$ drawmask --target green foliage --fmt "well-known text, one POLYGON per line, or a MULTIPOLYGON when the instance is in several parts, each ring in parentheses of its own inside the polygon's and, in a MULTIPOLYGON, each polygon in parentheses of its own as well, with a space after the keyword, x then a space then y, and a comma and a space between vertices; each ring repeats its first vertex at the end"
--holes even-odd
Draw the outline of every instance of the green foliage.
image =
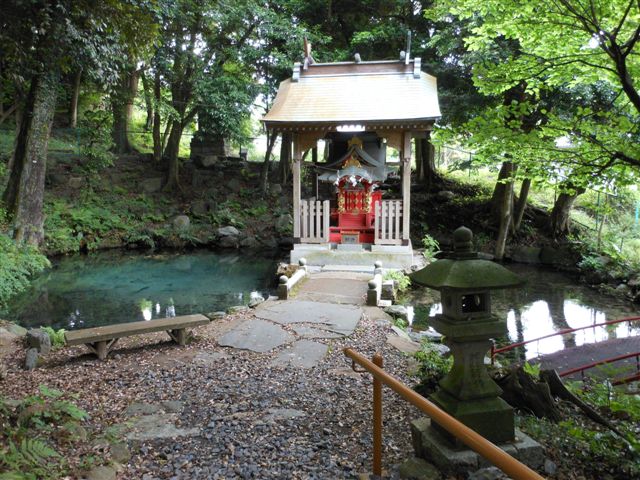
MULTIPOLYGON (((574 458, 580 463, 587 465, 596 472, 601 468, 608 474, 613 474, 615 478, 637 478, 640 473, 640 441, 638 441, 638 427, 640 420, 640 396, 624 390, 624 387, 615 387, 607 380, 568 381, 567 388, 577 396, 593 407, 622 433, 622 437, 605 427, 588 421, 583 416, 571 416, 557 424, 527 416, 522 419, 525 430, 544 443, 553 442, 554 448, 574 458)), ((594 478, 603 478, 603 475, 594 474, 594 478)))
POLYGON ((16 403, 10 403, 0 395, 0 468, 3 472, 0 476, 0 480, 16 479, 27 480, 60 478, 68 474, 68 467, 64 457, 60 456, 52 443, 53 436, 60 441, 73 442, 78 439, 77 434, 81 422, 88 418, 87 413, 65 398, 61 391, 41 385, 38 394, 29 396, 16 403))
POLYGON ((567 386, 569 390, 590 404, 614 414, 619 413, 624 413, 624 417, 634 423, 640 422, 640 396, 625 392, 622 387, 615 387, 607 380, 603 381, 581 381, 569 382, 567 386))
POLYGON ((408 322, 404 319, 399 317, 393 319, 393 325, 403 330, 406 330, 408 326, 408 322))
POLYGON ((569 458, 579 467, 574 470, 574 474, 580 474, 579 469, 586 474, 586 478, 615 478, 626 479, 637 478, 640 473, 640 465, 637 454, 629 447, 629 443, 622 439, 611 431, 587 421, 581 416, 571 416, 566 420, 556 423, 549 420, 527 415, 517 418, 520 429, 559 455, 569 458))
POLYGON ((444 0, 426 12, 427 17, 441 23, 433 36, 433 43, 452 25, 463 35, 465 48, 461 63, 473 66, 473 83, 487 99, 487 108, 477 111, 463 124, 445 126, 438 131, 441 141, 460 140, 469 149, 475 151, 474 160, 490 164, 507 158, 519 165, 518 174, 537 181, 560 182, 569 177, 575 186, 635 183, 640 155, 640 99, 633 84, 639 73, 637 29, 638 6, 623 0, 599 2, 585 9, 579 1, 569 0, 550 5, 542 0, 523 3, 515 0, 444 0), (575 27, 558 29, 556 25, 571 25, 575 27))
POLYGON ((418 361, 419 365, 418 374, 419 382, 415 389, 424 396, 435 391, 438 383, 450 370, 453 364, 453 358, 450 356, 445 356, 435 348, 432 342, 426 340, 422 342, 421 350, 414 354, 414 358, 418 361))
POLYGON ((537 380, 540 378, 541 364, 535 364, 533 365, 526 361, 523 365, 523 371, 530 376, 537 380))
POLYGON ((0 475, 0 480, 35 480, 39 478, 55 478, 51 470, 54 470, 50 462, 53 459, 60 458, 59 454, 42 440, 38 439, 22 438, 21 442, 17 444, 10 440, 7 449, 1 452, 0 463, 7 471, 0 475))
POLYGON ((4 306, 10 297, 23 290, 27 287, 31 276, 50 266, 49 260, 36 249, 30 246, 18 246, 12 239, 5 235, 0 234, 0 306, 4 306))
POLYGON ((66 330, 62 329, 56 330, 49 326, 41 327, 41 329, 47 333, 50 339, 53 348, 58 348, 63 347, 66 343, 65 337, 64 335, 66 330))
POLYGON ((383 280, 393 280, 396 289, 400 292, 405 292, 411 285, 411 281, 410 277, 400 270, 387 270, 383 276, 383 280))
MULTIPOLYGON (((245 227, 245 218, 248 212, 243 208, 242 204, 234 200, 228 200, 223 203, 218 205, 216 209, 209 214, 211 223, 215 225, 222 226, 230 225, 241 229, 245 227)), ((258 205, 250 209, 254 215, 256 211, 255 209, 259 209, 258 211, 262 211, 262 205, 258 205)))
POLYGON ((427 234, 423 237, 422 242, 424 250, 423 255, 427 260, 431 261, 435 258, 435 254, 440 250, 439 242, 430 235, 427 234))
POLYGON ((81 145, 80 152, 83 157, 83 165, 84 169, 91 173, 97 173, 105 168, 113 165, 114 156, 111 152, 113 145, 111 134, 111 116, 107 110, 94 110, 85 112, 84 117, 79 126, 80 130, 81 145))
POLYGON ((70 205, 66 200, 55 200, 44 207, 47 214, 45 221, 45 243, 48 250, 59 252, 76 252, 83 248, 94 250, 98 248, 101 239, 119 232, 124 233, 132 227, 125 210, 124 213, 113 204, 109 205, 92 195, 87 201, 79 205, 70 205), (102 203, 108 205, 103 207, 102 203))

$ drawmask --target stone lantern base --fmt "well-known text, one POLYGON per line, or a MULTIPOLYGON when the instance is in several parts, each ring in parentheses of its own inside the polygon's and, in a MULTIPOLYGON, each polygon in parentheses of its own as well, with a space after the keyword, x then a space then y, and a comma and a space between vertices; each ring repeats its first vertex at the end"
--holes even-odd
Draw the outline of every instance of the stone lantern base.
MULTIPOLYGON (((415 454, 419 458, 424 459, 438 467, 442 472, 448 475, 458 475, 465 476, 476 470, 492 466, 490 462, 474 451, 469 449, 457 449, 452 446, 449 441, 442 436, 439 430, 434 427, 430 419, 425 417, 411 422, 412 437, 415 454)), ((496 443, 499 447, 507 453, 533 469, 537 469, 543 465, 545 458, 544 449, 540 444, 516 428, 514 441, 496 443)))
MULTIPOLYGON (((493 443, 501 443, 513 440, 515 430, 513 408, 499 397, 468 400, 460 400, 450 395, 442 389, 433 395, 429 399, 449 414, 493 443)), ((449 441, 454 448, 464 446, 436 423, 433 422, 433 427, 439 431, 443 437, 449 441)))

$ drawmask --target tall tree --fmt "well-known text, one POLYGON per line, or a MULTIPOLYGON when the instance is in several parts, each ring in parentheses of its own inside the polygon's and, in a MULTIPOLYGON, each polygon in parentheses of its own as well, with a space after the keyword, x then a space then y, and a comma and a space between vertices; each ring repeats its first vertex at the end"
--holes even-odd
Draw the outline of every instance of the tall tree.
POLYGON ((114 0, 100 2, 61 0, 35 0, 31 2, 8 0, 0 4, 0 48, 4 52, 2 76, 18 73, 26 78, 30 86, 23 107, 23 112, 10 165, 9 181, 2 197, 13 223, 14 236, 19 241, 37 245, 41 244, 44 238, 42 209, 47 148, 61 75, 83 65, 93 77, 106 82, 113 81, 112 57, 117 57, 124 42, 135 40, 136 26, 149 20, 149 11, 133 1, 125 3, 114 0))
POLYGON ((438 4, 442 15, 463 20, 480 19, 479 24, 465 39, 469 50, 484 52, 497 42, 510 42, 516 45, 517 54, 491 58, 474 66, 474 81, 484 95, 496 95, 524 82, 530 94, 541 97, 547 92, 571 90, 575 104, 564 103, 561 110, 550 104, 546 112, 547 120, 536 133, 552 140, 565 136, 567 141, 561 147, 554 141, 547 146, 553 151, 557 161, 569 164, 581 163, 595 170, 604 170, 622 164, 640 168, 640 97, 636 83, 640 75, 639 47, 640 33, 640 4, 635 0, 555 0, 551 2, 536 0, 524 3, 516 0, 448 0, 438 4))
MULTIPOLYGON (((640 161, 640 113, 635 82, 640 72, 638 53, 640 6, 635 0, 565 0, 520 2, 515 0, 444 0, 430 15, 457 24, 471 23, 475 26, 463 35, 468 53, 478 56, 473 68, 473 82, 487 98, 495 100, 524 85, 524 96, 482 111, 459 130, 460 138, 479 153, 477 157, 488 162, 499 160, 508 152, 509 160, 518 164, 518 174, 529 179, 523 185, 526 191, 531 180, 555 182, 565 190, 554 207, 549 229, 556 235, 567 233, 569 208, 575 197, 587 186, 612 182, 627 183, 637 178, 640 161)), ((513 217, 516 225, 519 215, 517 210, 513 217)))

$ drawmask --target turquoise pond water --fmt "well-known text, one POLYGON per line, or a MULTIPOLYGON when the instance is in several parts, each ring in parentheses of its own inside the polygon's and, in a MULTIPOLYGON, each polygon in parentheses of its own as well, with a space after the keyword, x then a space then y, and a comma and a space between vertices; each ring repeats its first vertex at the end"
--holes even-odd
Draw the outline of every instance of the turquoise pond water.
POLYGON ((267 295, 274 282, 276 263, 274 258, 253 257, 244 255, 206 252, 172 254, 126 254, 115 252, 103 252, 91 255, 80 255, 53 261, 53 267, 34 279, 30 288, 22 294, 12 299, 8 309, 0 313, 2 317, 16 322, 26 327, 47 326, 69 330, 162 317, 224 310, 231 306, 248 304, 253 294, 267 295))

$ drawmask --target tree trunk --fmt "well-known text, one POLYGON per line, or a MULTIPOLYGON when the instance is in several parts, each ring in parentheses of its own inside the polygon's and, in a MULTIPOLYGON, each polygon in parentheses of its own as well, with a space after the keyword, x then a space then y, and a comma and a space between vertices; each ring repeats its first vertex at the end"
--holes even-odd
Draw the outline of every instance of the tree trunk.
POLYGON ((179 179, 179 149, 183 128, 182 123, 178 120, 173 120, 166 149, 166 155, 168 162, 168 167, 167 180, 163 189, 163 190, 167 191, 181 190, 179 179))
POLYGON ((128 128, 132 123, 134 102, 138 92, 139 74, 140 74, 139 70, 133 69, 127 77, 127 88, 128 88, 126 97, 125 106, 125 110, 127 126, 128 128))
POLYGON ((146 109, 145 131, 151 130, 153 124, 154 116, 154 112, 152 94, 152 89, 147 76, 144 71, 144 70, 140 71, 140 76, 142 81, 144 96, 145 105, 146 109))
MULTIPOLYGON (((513 182, 512 175, 515 170, 514 165, 510 162, 504 162, 500 173, 504 172, 504 178, 509 180, 502 184, 501 195, 498 214, 499 218, 499 227, 498 236, 496 241, 495 256, 496 260, 503 260, 506 246, 506 242, 512 225, 513 217, 513 182)), ((497 183, 496 190, 498 185, 497 183)))
POLYGON ((526 208, 527 200, 531 184, 531 179, 525 178, 522 183, 517 203, 515 207, 513 225, 514 231, 518 231, 520 227, 525 209, 526 208))
POLYGON ((82 74, 82 68, 80 67, 76 72, 74 76, 72 88, 73 88, 71 98, 69 109, 69 128, 77 128, 78 104, 80 89, 82 74))
POLYGON ((491 201, 493 214, 496 219, 499 219, 503 201, 505 187, 506 185, 505 180, 510 177, 513 169, 513 165, 512 162, 506 161, 502 163, 493 193, 491 201))
POLYGON ((287 184, 289 175, 291 168, 291 144, 292 138, 290 133, 282 133, 282 137, 280 155, 279 163, 280 179, 280 183, 283 185, 287 184))
POLYGON ((155 162, 159 164, 161 160, 163 151, 163 145, 161 135, 161 120, 159 106, 161 98, 161 89, 160 74, 158 70, 156 70, 153 89, 155 104, 155 108, 153 118, 153 131, 152 135, 153 139, 153 158, 155 162))
POLYGON ((57 72, 49 70, 47 73, 36 75, 32 80, 25 104, 19 132, 15 144, 8 184, 2 196, 13 222, 14 236, 17 241, 39 246, 43 243, 44 237, 43 225, 44 221, 43 210, 44 185, 46 169, 46 159, 49 137, 54 115, 59 77, 57 72))
POLYGON ((522 367, 518 366, 510 371, 505 377, 495 379, 502 390, 501 397, 513 407, 526 411, 530 411, 539 418, 547 418, 555 422, 562 420, 562 415, 550 391, 549 385, 542 381, 537 381, 524 371, 522 367))
POLYGON ((267 147, 263 164, 261 170, 261 193, 263 196, 266 195, 268 188, 268 181, 269 173, 271 162, 271 157, 274 145, 278 135, 276 132, 271 132, 267 131, 267 147))
POLYGON ((575 201, 580 194, 584 193, 585 189, 581 187, 576 188, 572 188, 573 192, 562 192, 557 198, 549 218, 549 229, 554 237, 559 237, 570 233, 570 211, 575 201))
POLYGON ((113 124, 112 135, 114 146, 114 152, 118 154, 130 153, 132 149, 128 137, 128 132, 132 114, 134 94, 132 95, 134 85, 137 90, 137 72, 133 70, 123 70, 120 75, 120 80, 115 90, 111 95, 111 102, 113 117, 113 124))
POLYGON ((435 148, 428 138, 420 140, 421 148, 420 147, 421 155, 421 167, 423 179, 423 184, 426 186, 427 190, 431 190, 438 181, 440 179, 436 169, 435 160, 435 148))
POLYGON ((113 97, 111 102, 113 119, 112 136, 114 147, 114 153, 119 154, 129 153, 131 149, 128 139, 127 132, 127 118, 125 105, 118 99, 113 97))

